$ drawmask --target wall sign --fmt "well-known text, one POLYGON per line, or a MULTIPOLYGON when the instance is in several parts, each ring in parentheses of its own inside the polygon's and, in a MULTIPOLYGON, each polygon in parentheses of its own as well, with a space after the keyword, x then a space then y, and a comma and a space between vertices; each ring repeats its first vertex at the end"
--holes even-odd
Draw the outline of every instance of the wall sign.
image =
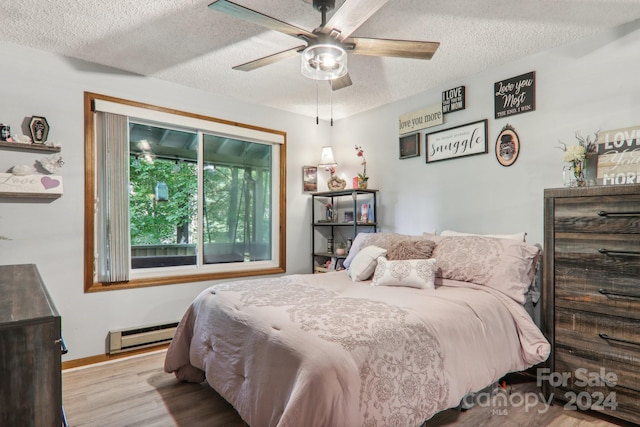
POLYGON ((640 184, 640 126, 599 132, 598 139, 597 184, 606 185, 635 184, 640 184))
POLYGON ((0 192, 7 193, 14 193, 26 196, 31 195, 48 194, 63 195, 63 190, 62 180, 61 176, 53 175, 30 174, 28 175, 15 175, 11 173, 0 173, 0 192))
POLYGON ((465 86, 459 86, 459 87, 447 90, 442 92, 442 110, 443 114, 447 114, 452 112, 465 109, 465 86))
POLYGON ((532 72, 494 83, 495 118, 498 119, 517 114, 533 111, 535 110, 535 72, 532 72))
POLYGON ((421 110, 405 114, 399 117, 399 134, 401 135, 409 133, 413 133, 419 130, 438 125, 443 123, 442 104, 436 104, 421 110))
POLYGON ((488 153, 487 138, 487 119, 432 133, 426 135, 426 163, 472 155, 488 153))

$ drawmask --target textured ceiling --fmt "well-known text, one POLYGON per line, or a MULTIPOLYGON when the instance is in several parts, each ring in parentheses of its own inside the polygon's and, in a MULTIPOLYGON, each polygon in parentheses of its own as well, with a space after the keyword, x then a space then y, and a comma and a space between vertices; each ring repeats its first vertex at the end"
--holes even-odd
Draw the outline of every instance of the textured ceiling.
MULTIPOLYGON (((326 82, 317 83, 301 76, 299 58, 295 57, 249 72, 231 70, 233 66, 299 45, 299 40, 209 9, 207 0, 0 0, 0 39, 200 89, 314 117, 316 113, 316 91, 320 100, 320 118, 328 119, 330 97, 334 119, 340 119, 432 88, 447 89, 448 82, 515 59, 583 38, 608 28, 640 18, 640 0, 390 0, 352 35, 356 36, 441 42, 439 49, 430 61, 349 55, 349 71, 354 85, 332 93, 326 82)), ((234 0, 242 5, 311 31, 320 24, 320 14, 311 7, 311 0, 234 0)), ((337 0, 337 8, 345 1, 337 0)))

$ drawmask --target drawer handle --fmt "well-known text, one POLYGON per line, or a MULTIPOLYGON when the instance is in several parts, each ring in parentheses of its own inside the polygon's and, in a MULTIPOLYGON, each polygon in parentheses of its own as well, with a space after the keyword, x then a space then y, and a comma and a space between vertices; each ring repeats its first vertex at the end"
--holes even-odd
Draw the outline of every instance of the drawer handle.
POLYGON ((598 335, 603 339, 609 342, 610 341, 616 342, 633 345, 636 346, 640 346, 640 343, 632 341, 619 338, 610 337, 605 333, 599 333, 598 335))
POLYGON ((640 216, 640 211, 618 212, 614 212, 600 211, 597 213, 599 216, 606 217, 631 217, 640 216))
POLYGON ((59 339, 55 340, 55 343, 60 345, 60 350, 63 355, 68 353, 68 349, 65 342, 64 343, 64 339, 62 337, 59 339))
POLYGON ((619 387, 622 388, 637 392, 640 392, 640 389, 629 386, 623 385, 619 383, 614 383, 606 379, 607 378, 600 377, 600 380, 607 386, 611 388, 619 387))
POLYGON ((609 250, 605 248, 600 248, 599 247, 598 252, 607 256, 621 256, 636 257, 640 257, 640 252, 636 251, 623 251, 609 250))
POLYGON ((599 289, 598 292, 603 295, 608 296, 624 297, 640 299, 640 295, 621 293, 614 292, 603 289, 599 289))

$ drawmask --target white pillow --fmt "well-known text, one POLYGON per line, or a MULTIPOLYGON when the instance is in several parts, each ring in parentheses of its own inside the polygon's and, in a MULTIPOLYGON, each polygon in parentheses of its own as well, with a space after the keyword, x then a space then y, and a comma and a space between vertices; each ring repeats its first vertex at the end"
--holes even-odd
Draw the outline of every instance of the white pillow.
POLYGON ((432 258, 428 259, 394 260, 390 261, 383 257, 378 257, 377 264, 373 279, 372 285, 377 286, 402 286, 423 289, 435 289, 435 277, 437 268, 436 263, 436 259, 432 258))
POLYGON ((352 244, 346 259, 343 261, 343 266, 348 269, 351 263, 360 250, 363 244, 370 238, 373 233, 360 232, 356 236, 352 244))
POLYGON ((349 270, 349 275, 354 282, 368 280, 375 271, 378 257, 386 255, 387 250, 376 246, 367 246, 358 252, 352 261, 349 270))
POLYGON ((526 232, 517 233, 513 234, 479 234, 459 232, 454 231, 450 230, 445 230, 440 233, 441 236, 476 236, 496 238, 506 239, 513 240, 521 242, 525 242, 526 232))

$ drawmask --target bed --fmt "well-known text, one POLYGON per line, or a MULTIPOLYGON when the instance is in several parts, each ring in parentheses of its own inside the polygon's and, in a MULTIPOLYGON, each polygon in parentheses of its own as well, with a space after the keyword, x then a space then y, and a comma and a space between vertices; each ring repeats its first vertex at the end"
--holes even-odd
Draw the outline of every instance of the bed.
POLYGON ((348 426, 418 426, 438 412, 459 405, 464 396, 487 387, 509 372, 520 371, 546 360, 550 346, 523 306, 540 255, 537 247, 513 240, 479 236, 407 236, 385 233, 374 238, 358 236, 346 262, 350 269, 336 272, 244 280, 213 285, 196 296, 181 320, 165 359, 165 370, 183 381, 207 382, 225 398, 251 427, 348 426), (428 256, 412 254, 413 248, 423 246, 431 241, 428 256))

